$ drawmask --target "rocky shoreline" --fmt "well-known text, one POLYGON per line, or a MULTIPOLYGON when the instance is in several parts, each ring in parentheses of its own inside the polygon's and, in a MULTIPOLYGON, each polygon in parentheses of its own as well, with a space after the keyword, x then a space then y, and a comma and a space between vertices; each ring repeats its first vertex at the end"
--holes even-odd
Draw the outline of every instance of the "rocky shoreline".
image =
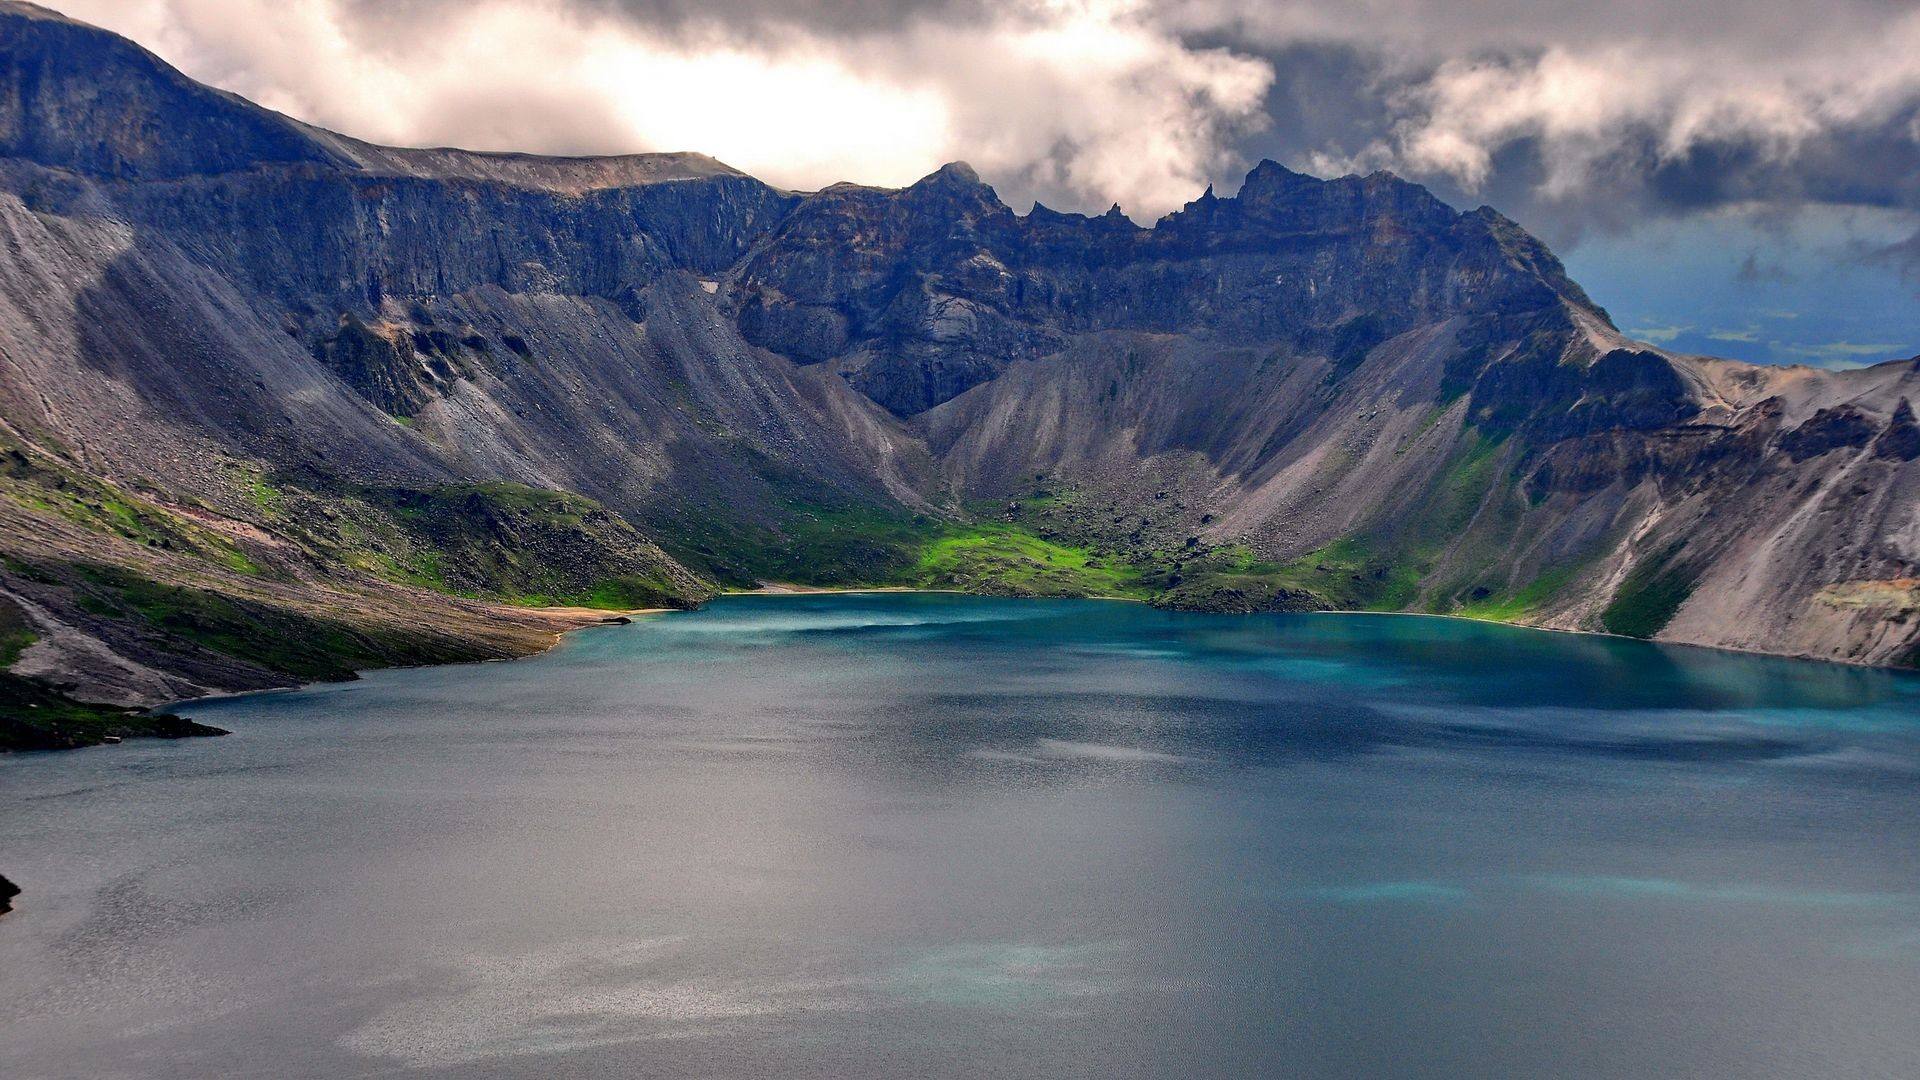
POLYGON ((230 732, 166 712, 151 712, 139 708, 82 702, 46 685, 0 671, 0 752, 62 750, 117 743, 126 738, 150 738, 171 739, 220 736, 230 732))
MULTIPOLYGON (((130 738, 174 739, 228 735, 228 730, 190 720, 165 709, 82 701, 60 688, 0 669, 0 753, 65 750, 115 744, 130 738)), ((537 654, 556 644, 568 632, 588 626, 631 623, 633 616, 676 610, 669 608, 641 608, 611 611, 573 607, 524 609, 549 624, 549 631, 531 647, 498 660, 537 654)), ((302 681, 294 686, 316 681, 341 681, 338 677, 302 681)), ((286 688, 267 686, 238 691, 243 692, 286 688)), ((182 700, 226 695, 216 692, 182 700)))

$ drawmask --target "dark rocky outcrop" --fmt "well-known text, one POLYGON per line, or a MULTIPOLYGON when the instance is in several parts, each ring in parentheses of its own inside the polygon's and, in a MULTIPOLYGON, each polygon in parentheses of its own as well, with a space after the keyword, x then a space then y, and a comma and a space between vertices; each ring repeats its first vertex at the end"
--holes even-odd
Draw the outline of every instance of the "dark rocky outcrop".
POLYGON ((1876 438, 1873 449, 1876 457, 1907 462, 1920 458, 1920 426, 1908 399, 1902 396, 1889 419, 1886 427, 1876 438))
POLYGON ((1854 405, 1841 405, 1821 409, 1804 423, 1784 433, 1779 440, 1780 449, 1796 461, 1819 456, 1838 450, 1856 450, 1873 440, 1879 428, 1872 418, 1854 405))
POLYGON ((843 359, 856 386, 899 415, 917 414, 997 375, 1012 363, 1057 351, 1069 335, 1106 331, 1201 333, 1222 345, 1280 341, 1302 348, 1330 329, 1367 316, 1376 341, 1447 316, 1529 311, 1588 302, 1547 251, 1512 223, 1488 210, 1459 215, 1420 187, 1386 173, 1321 182, 1266 161, 1251 172, 1237 197, 1207 195, 1147 230, 1112 216, 1094 219, 1045 210, 1019 218, 964 164, 949 165, 899 193, 842 185, 804 202, 743 264, 735 289, 742 327, 749 340, 804 363, 843 359))
POLYGON ((78 701, 38 681, 0 672, 0 752, 72 749, 118 742, 131 737, 172 739, 225 735, 229 732, 168 713, 78 701))

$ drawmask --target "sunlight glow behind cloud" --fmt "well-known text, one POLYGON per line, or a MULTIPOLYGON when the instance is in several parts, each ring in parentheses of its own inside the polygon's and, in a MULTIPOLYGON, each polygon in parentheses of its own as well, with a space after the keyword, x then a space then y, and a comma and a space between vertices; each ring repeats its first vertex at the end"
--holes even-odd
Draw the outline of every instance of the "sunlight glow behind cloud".
POLYGON ((377 34, 339 0, 67 0, 67 13, 130 34, 194 75, 299 118, 377 142, 562 153, 699 150, 776 183, 811 189, 840 180, 896 185, 910 182, 946 161, 965 157, 983 170, 1090 206, 1116 200, 1148 220, 1186 200, 1231 158, 1231 137, 1257 121, 1271 72, 1262 61, 1189 45, 1154 25, 1145 6, 1123 0, 1057 0, 1011 5, 989 20, 966 23, 919 20, 888 34, 823 35, 797 30, 777 41, 658 35, 615 14, 555 0, 490 0, 438 10, 430 28, 396 37, 377 34))
MULTIPOLYGON (((1327 129, 1281 155, 1325 173, 1386 167, 1515 200, 1515 187, 1497 182, 1520 159, 1529 202, 1603 205, 1605 195, 1679 166, 1704 170, 1693 182, 1727 181, 1727 199, 1833 198, 1915 207, 1920 189, 1904 162, 1920 158, 1920 11, 1905 2, 1842 0, 1812 6, 1777 0, 1705 0, 1679 8, 1659 0, 1308 0, 879 0, 861 5, 805 0, 52 0, 65 11, 134 36, 196 76, 314 122, 376 141, 570 153, 700 149, 780 184, 809 188, 844 179, 898 185, 961 157, 1010 190, 1098 210, 1114 199, 1148 219, 1245 166, 1247 137, 1268 121, 1268 96, 1292 49, 1353 51, 1344 84, 1304 92, 1353 99, 1350 130, 1327 129), (1872 139, 1881 153, 1848 159, 1845 140, 1872 139)), ((1297 106, 1324 116, 1327 102, 1307 99, 1297 106)))

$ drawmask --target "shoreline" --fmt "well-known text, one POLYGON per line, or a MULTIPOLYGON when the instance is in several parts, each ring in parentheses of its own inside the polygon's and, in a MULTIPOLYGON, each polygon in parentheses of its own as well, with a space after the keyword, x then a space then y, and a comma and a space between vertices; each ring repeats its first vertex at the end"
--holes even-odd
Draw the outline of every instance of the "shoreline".
POLYGON ((516 615, 550 616, 555 625, 541 630, 548 639, 540 648, 516 655, 436 663, 400 664, 354 670, 353 679, 331 680, 310 680, 283 686, 213 692, 151 705, 147 711, 154 713, 179 711, 198 703, 262 695, 282 694, 322 685, 342 684, 358 680, 371 672, 404 670, 418 668, 444 668, 513 662, 545 654, 560 645, 566 637, 578 631, 600 627, 629 624, 635 616, 676 613, 687 609, 660 607, 632 609, 602 609, 578 607, 526 608, 500 605, 516 615))
MULTIPOLYGON (((1857 670, 1916 675, 1915 669, 1840 659, 1771 652, 1727 646, 1637 638, 1608 632, 1536 625, 1433 612, 1314 609, 1299 611, 1204 612, 1173 608, 1158 609, 1181 614, 1249 616, 1254 615, 1371 616, 1448 620, 1511 629, 1607 639, 1653 646, 1703 650, 1730 655, 1833 665, 1857 670)), ((892 585, 864 586, 812 586, 783 582, 766 582, 754 589, 724 589, 713 598, 888 594, 926 594, 965 596, 1009 600, 1095 600, 1152 606, 1150 601, 1141 598, 1104 595, 1061 597, 1002 596, 965 590, 892 585)), ((516 608, 516 614, 549 615, 557 622, 573 623, 552 628, 548 645, 521 655, 460 662, 474 665, 510 662, 544 655, 577 631, 620 624, 640 615, 670 615, 700 609, 654 608, 611 610, 570 607, 562 608, 516 608)), ((200 702, 289 692, 327 683, 323 679, 286 686, 211 693, 156 705, 151 712, 180 711, 200 702)), ((356 671, 356 678, 366 673, 412 667, 442 667, 461 666, 457 664, 400 665, 356 671)))
POLYGON ((1920 674, 1920 669, 1831 657, 1777 652, 1741 647, 1635 637, 1618 633, 1487 619, 1464 615, 1431 612, 1324 609, 1314 609, 1299 614, 1357 616, 1405 617, 1449 620, 1530 631, 1613 640, 1667 648, 1693 649, 1740 656, 1832 665, 1859 670, 1894 673, 1920 674))
POLYGON ((807 586, 790 583, 767 582, 754 589, 723 590, 719 595, 724 596, 840 595, 853 594, 913 593, 972 596, 993 599, 1028 600, 1099 600, 1150 605, 1151 601, 1139 598, 1104 594, 1089 594, 1078 596, 1022 596, 974 592, 965 589, 933 588, 910 586, 807 586))
POLYGON ((662 607, 631 609, 605 609, 570 606, 566 607, 509 608, 517 613, 532 612, 564 619, 582 619, 581 627, 608 623, 620 618, 630 618, 638 615, 666 613, 681 609, 662 607))
MULTIPOLYGON (((1182 613, 1239 616, 1284 614, 1307 615, 1404 617, 1447 620, 1522 630, 1623 641, 1656 646, 1704 650, 1735 655, 1826 664, 1862 670, 1920 674, 1920 669, 1799 653, 1772 652, 1760 649, 1635 637, 1609 632, 1490 619, 1451 613, 1318 608, 1295 611, 1214 612, 1180 608, 1161 608, 1157 610, 1182 613)), ((1098 594, 1066 597, 1024 597, 972 592, 967 590, 895 586, 807 586, 790 583, 765 582, 757 589, 724 590, 720 596, 761 596, 896 593, 922 593, 976 596, 1001 599, 1101 600, 1154 606, 1149 599, 1098 594)))

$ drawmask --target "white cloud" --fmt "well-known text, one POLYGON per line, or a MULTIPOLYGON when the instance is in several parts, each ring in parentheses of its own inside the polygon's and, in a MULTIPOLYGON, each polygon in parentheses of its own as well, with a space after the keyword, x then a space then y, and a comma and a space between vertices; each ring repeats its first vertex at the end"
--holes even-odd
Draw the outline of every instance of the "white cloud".
POLYGON ((1538 139, 1548 168, 1543 186, 1549 194, 1569 194, 1602 177, 1603 164, 1650 133, 1658 158, 1671 161, 1704 144, 1737 141, 1781 159, 1833 127, 1887 121, 1920 97, 1920 11, 1888 26, 1885 37, 1854 42, 1841 52, 1779 57, 1761 64, 1696 48, 1653 53, 1643 46, 1551 47, 1536 56, 1445 61, 1430 78, 1403 92, 1407 115, 1397 125, 1395 151, 1414 168, 1447 173, 1471 187, 1485 183, 1495 151, 1521 138, 1538 139))
POLYGON ((1158 25, 1150 8, 1129 0, 1029 0, 967 23, 921 18, 868 34, 819 34, 797 28, 773 42, 766 35, 664 34, 605 9, 556 0, 492 0, 423 9, 416 24, 392 9, 370 19, 343 0, 64 0, 67 13, 131 35, 193 75, 305 120, 377 142, 570 153, 700 150, 776 183, 808 189, 843 179, 894 185, 910 182, 947 160, 967 158, 990 178, 1085 209, 1120 201, 1139 217, 1152 217, 1181 203, 1230 161, 1233 138, 1258 120, 1271 71, 1263 61, 1189 45, 1158 25))
POLYGON ((1115 199, 1144 220, 1174 206, 1243 165, 1233 148, 1261 122, 1276 55, 1289 46, 1335 44, 1359 50, 1382 121, 1285 152, 1323 173, 1391 167, 1418 177, 1448 177, 1471 189, 1487 184, 1502 151, 1522 141, 1538 148, 1544 200, 1590 200, 1708 144, 1731 143, 1786 162, 1827 132, 1878 125, 1920 142, 1920 75, 1920 8, 1887 0, 1704 0, 1679 6, 1667 0, 1301 0, 881 0, 862 6, 731 0, 711 10, 680 0, 52 0, 71 13, 128 33, 196 75, 298 116, 375 141, 569 153, 699 149, 782 185, 811 188, 842 179, 901 185, 952 159, 966 158, 1009 193, 1096 211, 1115 199))
POLYGON ((1693 328, 1687 325, 1669 325, 1667 326, 1638 326, 1630 328, 1629 332, 1638 339, 1660 345, 1670 344, 1693 328))
MULTIPOLYGON (((1329 168, 1396 167, 1416 174, 1449 176, 1470 189, 1487 183, 1499 151, 1525 139, 1538 147, 1544 169, 1540 192, 1549 197, 1570 197, 1608 188, 1621 170, 1637 174, 1711 144, 1737 143, 1775 161, 1787 161, 1823 133, 1902 121, 1920 102, 1920 7, 1880 0, 1831 0, 1813 5, 1775 0, 1623 0, 1599 5, 1583 0, 1332 0, 1279 4, 1256 0, 1169 0, 1168 19, 1194 33, 1218 33, 1229 27, 1241 40, 1274 48, 1313 42, 1346 44, 1373 54, 1390 133, 1351 153, 1324 147, 1315 164, 1329 168)), ((1920 118, 1913 119, 1910 136, 1920 142, 1920 118)))

